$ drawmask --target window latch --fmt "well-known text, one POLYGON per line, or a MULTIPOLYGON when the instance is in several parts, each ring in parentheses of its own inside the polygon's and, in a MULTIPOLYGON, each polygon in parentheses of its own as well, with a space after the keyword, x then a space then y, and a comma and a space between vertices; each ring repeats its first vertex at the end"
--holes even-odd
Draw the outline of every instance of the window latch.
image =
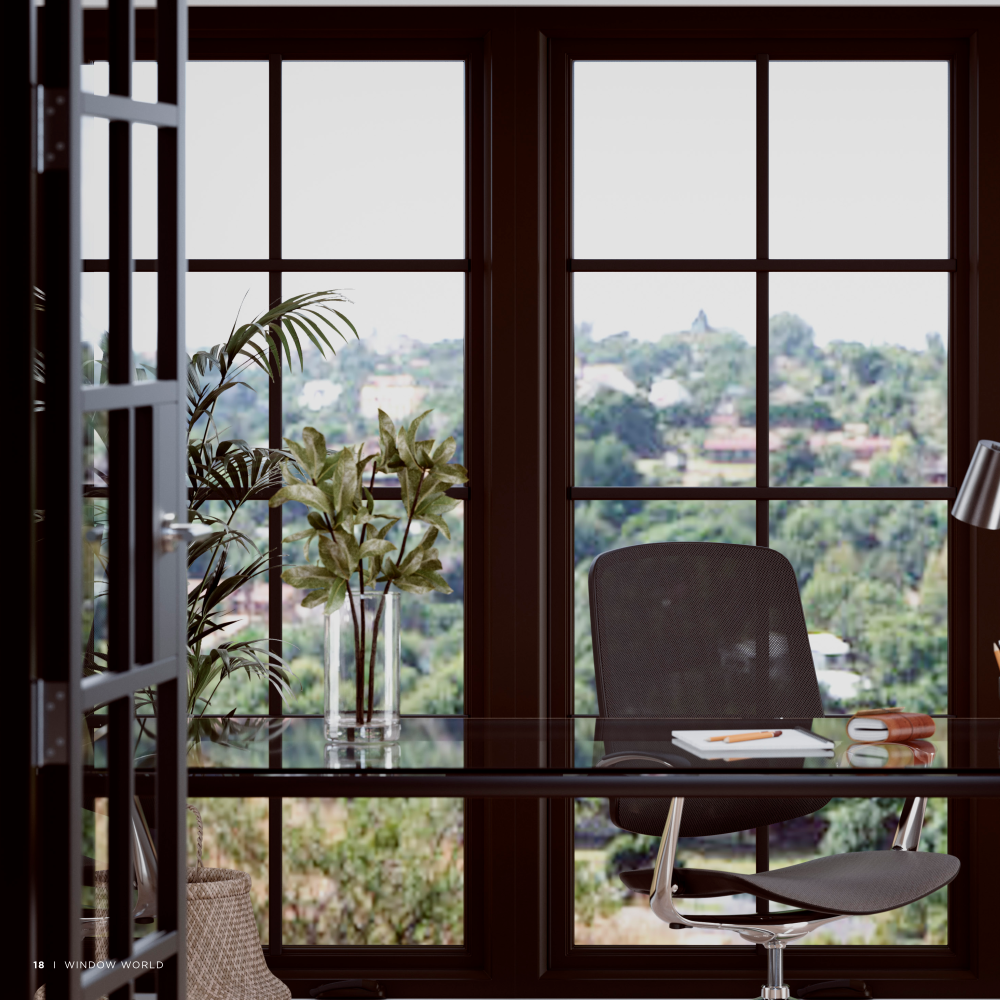
POLYGON ((212 527, 197 522, 191 523, 177 522, 175 514, 170 513, 163 516, 161 527, 161 547, 163 552, 173 552, 178 541, 189 543, 199 538, 212 533, 212 527))

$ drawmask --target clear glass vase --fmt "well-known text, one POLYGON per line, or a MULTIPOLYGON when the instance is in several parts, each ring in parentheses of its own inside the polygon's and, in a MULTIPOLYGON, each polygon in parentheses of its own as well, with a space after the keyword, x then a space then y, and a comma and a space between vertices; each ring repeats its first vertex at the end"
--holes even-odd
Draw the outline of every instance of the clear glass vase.
POLYGON ((385 593, 381 590, 350 595, 339 610, 327 615, 325 624, 324 695, 325 736, 328 741, 339 744, 356 743, 379 744, 398 740, 400 735, 400 616, 400 595, 398 591, 385 593))

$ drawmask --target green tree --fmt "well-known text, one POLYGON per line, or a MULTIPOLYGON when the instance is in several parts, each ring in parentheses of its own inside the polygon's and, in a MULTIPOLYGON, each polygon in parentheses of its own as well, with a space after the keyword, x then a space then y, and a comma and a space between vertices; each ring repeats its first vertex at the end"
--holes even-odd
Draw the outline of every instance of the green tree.
POLYGON ((795 314, 784 312, 771 317, 769 321, 769 345, 772 366, 775 358, 782 355, 795 358, 804 362, 811 362, 817 359, 819 353, 815 345, 815 337, 813 328, 795 314))
POLYGON ((657 424, 657 411, 647 400, 615 391, 601 390, 588 402, 576 410, 576 437, 596 440, 613 435, 633 453, 640 457, 659 457, 664 449, 657 424))
POLYGON ((282 845, 285 865, 283 923, 283 941, 288 944, 323 945, 370 945, 461 944, 464 938, 464 812, 462 799, 375 799, 333 800, 305 799, 284 801, 282 845))

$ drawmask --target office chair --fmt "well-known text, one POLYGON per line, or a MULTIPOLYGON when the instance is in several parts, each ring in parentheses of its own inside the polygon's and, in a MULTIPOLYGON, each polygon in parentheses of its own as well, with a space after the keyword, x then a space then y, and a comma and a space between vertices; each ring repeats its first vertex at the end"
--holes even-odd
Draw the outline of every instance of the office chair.
MULTIPOLYGON (((594 560, 589 575, 590 610, 599 712, 597 739, 603 738, 607 752, 597 766, 667 768, 707 763, 669 744, 671 726, 655 720, 695 718, 754 726, 782 720, 786 728, 808 727, 823 711, 795 574, 784 555, 764 547, 698 542, 672 542, 632 546, 604 553, 594 560)), ((673 928, 698 927, 733 931, 768 950, 767 978, 760 1000, 789 1000, 790 991, 783 981, 783 949, 788 942, 842 916, 886 912, 924 897, 954 880, 960 868, 958 858, 917 851, 927 799, 906 799, 891 850, 835 855, 769 872, 751 875, 674 866, 678 837, 732 833, 806 815, 825 805, 830 799, 733 798, 723 799, 611 799, 611 822, 635 834, 662 835, 654 868, 620 874, 628 889, 648 894, 651 911, 673 928), (724 896, 742 893, 798 907, 790 911, 705 917, 680 913, 676 900, 724 896)), ((784 769, 802 765, 801 759, 767 762, 784 769)))

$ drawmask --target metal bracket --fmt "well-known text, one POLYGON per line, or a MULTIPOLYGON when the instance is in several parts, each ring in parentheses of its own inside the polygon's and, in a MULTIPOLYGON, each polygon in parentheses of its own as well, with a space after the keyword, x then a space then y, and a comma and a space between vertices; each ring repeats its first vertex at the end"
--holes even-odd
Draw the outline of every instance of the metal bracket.
POLYGON ((67 89, 39 87, 43 91, 41 104, 44 110, 39 126, 41 132, 40 143, 44 151, 44 169, 55 170, 67 170, 69 166, 69 93, 67 89))
POLYGON ((33 686, 33 691, 35 706, 35 717, 34 766, 41 767, 47 764, 68 764, 68 686, 66 682, 48 682, 38 679, 33 686))

